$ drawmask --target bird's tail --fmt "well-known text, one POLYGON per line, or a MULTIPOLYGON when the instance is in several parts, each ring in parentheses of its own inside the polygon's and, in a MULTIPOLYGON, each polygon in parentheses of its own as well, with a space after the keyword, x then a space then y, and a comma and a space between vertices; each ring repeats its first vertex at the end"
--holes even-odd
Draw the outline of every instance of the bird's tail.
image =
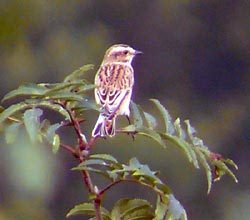
POLYGON ((94 128, 92 132, 92 137, 98 137, 96 136, 104 137, 109 136, 111 137, 115 135, 115 117, 113 117, 110 119, 106 116, 102 114, 100 114, 94 128))

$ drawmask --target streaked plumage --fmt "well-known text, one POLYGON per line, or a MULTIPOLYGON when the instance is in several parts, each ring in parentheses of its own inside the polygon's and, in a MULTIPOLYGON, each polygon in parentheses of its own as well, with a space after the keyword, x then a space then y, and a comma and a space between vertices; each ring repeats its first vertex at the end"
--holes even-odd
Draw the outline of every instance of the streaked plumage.
POLYGON ((132 90, 134 83, 134 72, 131 63, 135 55, 141 52, 135 50, 127 45, 121 44, 117 44, 109 48, 106 52, 102 63, 96 75, 95 80, 95 84, 97 87, 95 90, 95 97, 97 104, 101 106, 101 112, 94 128, 92 132, 93 137, 101 136, 102 137, 115 135, 115 120, 118 115, 125 115, 129 117, 130 112, 129 107, 130 99, 131 101, 132 90))

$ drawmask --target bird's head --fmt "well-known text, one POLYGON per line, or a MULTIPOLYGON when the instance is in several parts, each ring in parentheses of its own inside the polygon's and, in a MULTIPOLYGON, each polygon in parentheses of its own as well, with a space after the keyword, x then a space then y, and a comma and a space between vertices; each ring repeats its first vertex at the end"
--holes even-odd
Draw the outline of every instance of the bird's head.
POLYGON ((112 46, 106 51, 104 58, 103 63, 118 62, 126 63, 131 64, 132 61, 135 56, 135 55, 143 53, 139 51, 138 51, 127 45, 123 44, 117 44, 112 46))

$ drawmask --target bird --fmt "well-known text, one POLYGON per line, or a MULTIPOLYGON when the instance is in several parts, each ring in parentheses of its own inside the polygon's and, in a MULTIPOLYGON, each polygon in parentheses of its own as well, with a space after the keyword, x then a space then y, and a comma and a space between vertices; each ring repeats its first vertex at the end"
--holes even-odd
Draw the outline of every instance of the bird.
POLYGON ((95 138, 99 136, 104 138, 108 136, 111 137, 115 135, 115 129, 116 119, 118 115, 125 115, 129 121, 130 110, 129 108, 134 82, 134 71, 132 66, 132 62, 135 56, 143 52, 136 50, 129 46, 125 44, 115 44, 108 49, 105 53, 103 60, 96 74, 95 79, 95 85, 96 87, 94 91, 96 104, 100 106, 100 113, 96 123, 92 132, 92 137, 95 138))

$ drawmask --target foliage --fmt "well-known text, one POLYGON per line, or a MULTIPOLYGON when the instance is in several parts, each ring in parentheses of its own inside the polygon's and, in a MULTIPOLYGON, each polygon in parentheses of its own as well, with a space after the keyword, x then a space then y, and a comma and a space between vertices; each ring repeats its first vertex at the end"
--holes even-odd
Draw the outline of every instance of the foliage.
MULTIPOLYGON (((162 182, 158 172, 151 170, 148 165, 142 164, 135 158, 130 159, 126 164, 120 162, 110 154, 93 154, 91 149, 97 139, 91 138, 88 142, 81 128, 80 123, 84 122, 85 111, 100 111, 93 100, 89 99, 88 92, 96 87, 84 79, 84 74, 94 67, 91 65, 85 65, 66 77, 62 83, 48 84, 49 83, 31 84, 31 83, 23 85, 5 95, 2 101, 14 100, 18 97, 21 101, 10 105, 5 109, 1 106, 0 123, 4 125, 5 137, 7 143, 12 143, 16 141, 17 134, 20 129, 25 128, 32 142, 44 142, 52 148, 53 153, 57 153, 60 147, 66 150, 74 156, 79 162, 77 166, 71 169, 79 172, 83 175, 84 183, 88 189, 89 193, 89 201, 77 205, 68 212, 67 217, 80 214, 87 215, 94 219, 105 219, 103 220, 124 219, 128 220, 137 219, 187 219, 186 211, 176 198, 174 197, 173 192, 167 184, 162 182), (146 200, 134 198, 124 198, 116 202, 111 212, 101 206, 105 194, 113 187, 122 182, 130 182, 135 184, 139 184, 155 192, 157 199, 156 204, 152 205, 146 200), (60 128, 66 126, 70 126, 74 129, 77 136, 78 146, 69 146, 61 142, 60 136, 57 132, 60 128), (93 183, 89 173, 99 174, 108 179, 109 183, 104 188, 100 189, 93 183), (41 119, 44 114, 44 109, 49 109, 61 115, 62 119, 60 122, 53 124, 47 119, 41 119)), ((195 130, 191 125, 188 119, 184 121, 185 128, 178 117, 174 122, 173 122, 166 108, 156 99, 151 99, 151 101, 159 111, 162 118, 164 129, 158 129, 159 119, 147 112, 143 111, 141 107, 133 102, 131 103, 132 117, 132 124, 118 130, 117 133, 126 133, 130 134, 134 137, 141 135, 152 139, 166 151, 169 143, 179 148, 195 168, 203 167, 206 173, 209 193, 213 182, 219 180, 224 174, 228 174, 237 182, 236 177, 229 167, 231 166, 237 169, 236 163, 229 159, 225 159, 219 154, 211 152, 199 137, 196 136, 195 130)))

